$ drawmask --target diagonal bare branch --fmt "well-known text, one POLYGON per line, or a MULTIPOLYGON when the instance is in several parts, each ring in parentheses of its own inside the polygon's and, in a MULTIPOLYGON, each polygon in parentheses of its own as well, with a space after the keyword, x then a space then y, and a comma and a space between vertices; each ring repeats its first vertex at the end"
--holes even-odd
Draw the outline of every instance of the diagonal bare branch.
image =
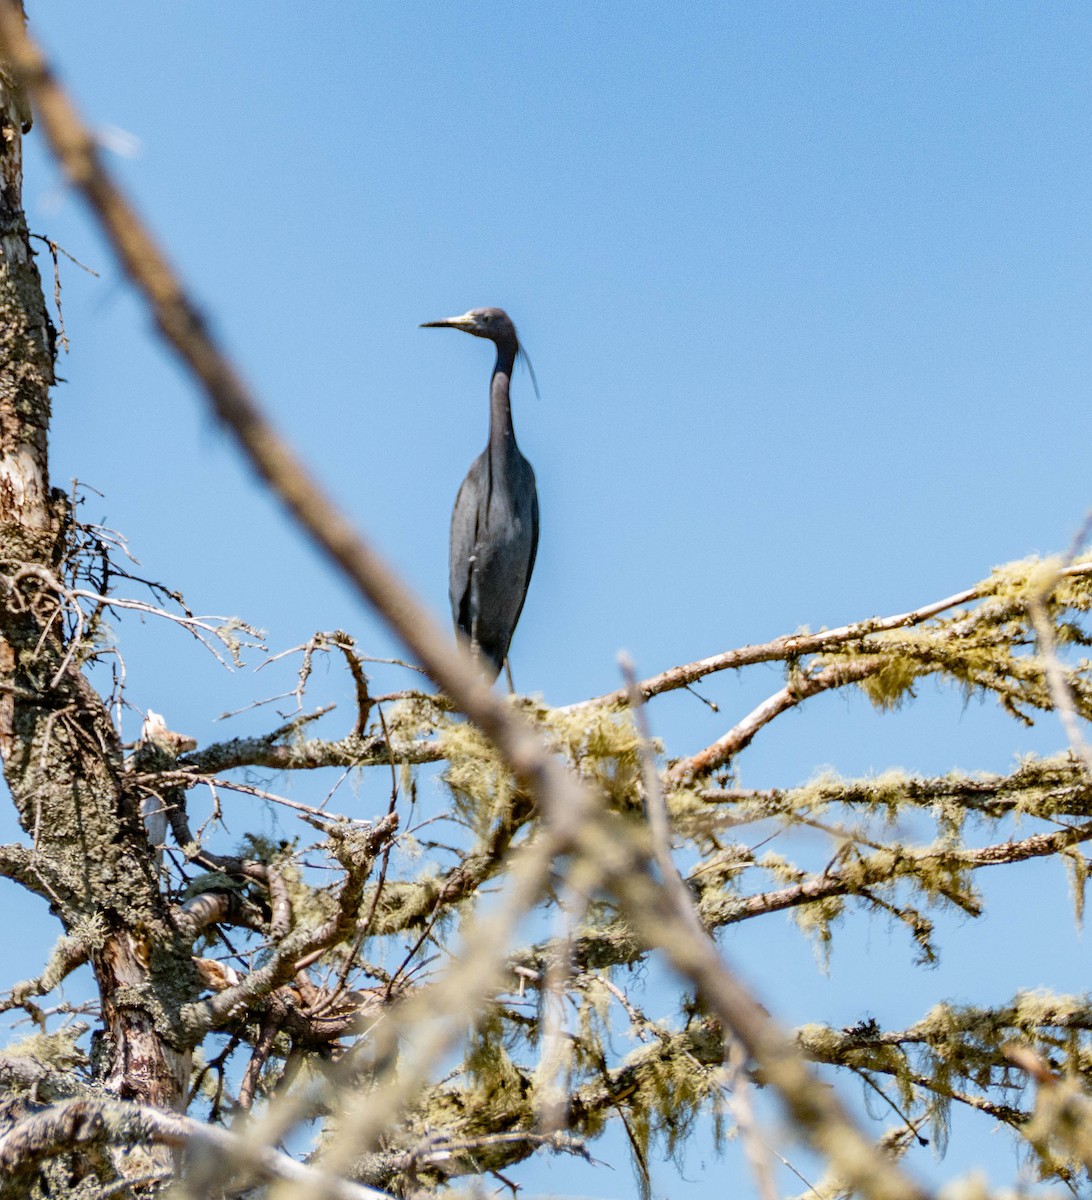
POLYGON ((748 745, 762 728, 783 713, 797 706, 805 700, 822 692, 857 682, 881 670, 883 661, 858 660, 845 663, 836 663, 816 673, 791 682, 765 700, 718 740, 696 754, 673 763, 668 772, 668 781, 673 784, 683 783, 695 775, 709 772, 723 765, 748 745))
MULTIPOLYGON (((989 594, 990 579, 975 586, 910 611, 886 617, 875 617, 820 632, 783 635, 768 642, 743 646, 672 668, 639 682, 636 689, 644 700, 671 691, 687 687, 711 674, 766 662, 790 661, 814 654, 825 653, 874 634, 913 627, 921 624, 944 612, 981 599, 989 594)), ((572 710, 598 705, 621 707, 628 703, 627 688, 621 689, 569 706, 572 710)), ((1059 578, 1073 578, 1092 575, 1092 561, 1069 565, 1057 573, 1059 578)))

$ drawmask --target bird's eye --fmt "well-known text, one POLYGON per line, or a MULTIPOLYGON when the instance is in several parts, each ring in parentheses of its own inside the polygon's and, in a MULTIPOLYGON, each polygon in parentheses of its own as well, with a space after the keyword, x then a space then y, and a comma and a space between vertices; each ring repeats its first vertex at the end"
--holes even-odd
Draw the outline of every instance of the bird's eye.
POLYGON ((483 314, 481 319, 484 324, 490 324, 492 319, 491 314, 483 314))

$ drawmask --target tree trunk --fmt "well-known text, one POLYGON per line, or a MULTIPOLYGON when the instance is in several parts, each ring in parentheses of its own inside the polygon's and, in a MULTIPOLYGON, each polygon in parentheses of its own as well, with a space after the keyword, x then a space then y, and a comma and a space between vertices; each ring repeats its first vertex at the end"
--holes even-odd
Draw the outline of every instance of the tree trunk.
POLYGON ((109 1092, 163 1108, 182 1108, 188 1081, 189 1052, 180 1035, 179 1008, 199 994, 189 945, 176 926, 157 879, 155 860, 141 820, 140 800, 127 785, 121 742, 104 704, 81 672, 84 647, 74 646, 65 632, 66 597, 60 579, 68 513, 63 494, 50 492, 48 470, 49 389, 54 380, 54 340, 21 200, 22 134, 30 127, 22 99, 0 66, 0 756, 20 822, 36 850, 27 884, 48 899, 69 934, 82 941, 95 973, 101 997, 104 1032, 95 1054, 95 1071, 109 1092))

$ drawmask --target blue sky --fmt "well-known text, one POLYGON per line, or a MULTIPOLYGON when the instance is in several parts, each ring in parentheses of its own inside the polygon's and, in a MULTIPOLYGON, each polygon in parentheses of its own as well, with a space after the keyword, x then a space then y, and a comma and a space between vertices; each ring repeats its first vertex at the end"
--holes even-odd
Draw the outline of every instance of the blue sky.
MULTIPOLYGON (((338 497, 445 620, 448 518, 456 487, 486 438, 489 346, 418 322, 488 304, 509 309, 532 355, 543 398, 517 373, 514 417, 521 447, 536 466, 543 517, 539 564, 511 655, 518 685, 560 704, 616 687, 618 649, 627 647, 644 673, 778 633, 910 608, 968 586, 1001 561, 1064 548, 1088 506, 1089 383, 1092 373, 1091 9, 1080 3, 758 3, 467 5, 253 4, 27 0, 32 22, 86 111, 112 145, 123 130, 139 149, 112 160, 270 410, 338 497)), ((253 483, 153 335, 105 248, 31 136, 25 194, 31 223, 102 274, 62 268, 70 354, 61 362, 52 448, 55 483, 76 476, 104 492, 86 510, 125 532, 149 573, 182 588, 198 610, 240 614, 268 631, 272 647, 294 646, 315 629, 348 628, 373 655, 397 649, 253 483)), ((851 923, 828 979, 816 975, 808 948, 775 917, 731 947, 784 1019, 850 1021, 863 1007, 892 1022, 913 1020, 937 997, 999 999, 1021 986, 1085 987, 1060 868, 1025 868, 991 882, 992 915, 981 925, 950 928, 941 969, 913 974, 901 934, 851 923)), ((1062 746, 1053 722, 1021 730, 990 706, 924 685, 919 705, 881 717, 859 697, 825 697, 764 733, 738 763, 745 784, 792 784, 829 765, 847 774, 886 768, 1004 770, 1018 753, 1062 746)), ((277 686, 216 671, 177 633, 136 622, 122 632, 134 701, 204 741, 225 734, 215 716, 277 686)), ((701 748, 780 683, 776 671, 709 681, 719 715, 684 694, 656 703, 651 721, 675 754, 701 748)), ((977 1160, 1006 1177, 1006 1146, 995 1136, 922 1171, 947 1176, 977 1160)), ((629 1195, 621 1153, 612 1188, 588 1179, 569 1190, 629 1195)), ((29 925, 26 973, 52 932, 29 925)))

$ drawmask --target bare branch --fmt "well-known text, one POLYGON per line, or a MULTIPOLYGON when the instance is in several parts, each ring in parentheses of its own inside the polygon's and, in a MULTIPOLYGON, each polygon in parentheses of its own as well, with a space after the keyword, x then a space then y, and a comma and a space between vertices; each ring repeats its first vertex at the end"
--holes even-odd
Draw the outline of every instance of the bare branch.
POLYGON ((639 857, 618 836, 610 837, 604 825, 593 831, 589 823, 583 847, 585 853, 594 853, 646 941, 659 948, 679 973, 694 984, 709 1007, 727 1029, 732 1030, 779 1095, 797 1130, 828 1157, 847 1183, 873 1200, 923 1200, 928 1194, 864 1136, 833 1093, 812 1074, 792 1042, 722 960, 699 921, 684 889, 657 886, 639 857))
POLYGON ((727 733, 699 753, 673 763, 668 773, 669 782, 678 784, 697 774, 706 773, 723 765, 751 742, 760 729, 780 715, 820 692, 857 682, 878 671, 884 663, 865 660, 829 666, 815 674, 793 680, 758 706, 727 733))
MULTIPOLYGON (((83 1093, 85 1089, 71 1070, 58 1068, 45 1062, 34 1052, 33 1040, 28 1052, 24 1053, 17 1050, 0 1053, 0 1091, 9 1096, 14 1093, 31 1097, 38 1103, 51 1102, 74 1097, 83 1093)), ((87 1031, 86 1024, 69 1028, 68 1034, 76 1036, 87 1031)))
POLYGON ((787 909, 828 897, 858 893, 863 889, 898 878, 915 876, 923 863, 931 860, 948 863, 955 868, 971 869, 1001 865, 1057 854, 1060 850, 1092 839, 1092 821, 1079 826, 1052 833, 1036 834, 1020 841, 999 843, 977 849, 907 850, 894 854, 887 852, 861 858, 850 871, 823 873, 798 885, 745 897, 712 897, 702 903, 703 918, 710 923, 719 926, 787 909))
POLYGON ((947 804, 993 821, 1017 812, 1049 819, 1092 816, 1092 794, 1078 760, 1067 754, 1023 761, 1011 775, 969 774, 957 771, 945 776, 926 778, 891 772, 877 777, 853 780, 823 779, 796 789, 702 789, 698 795, 708 804, 746 806, 746 820, 759 820, 791 813, 801 803, 870 807, 883 807, 898 803, 924 808, 947 804))
POLYGON ((392 754, 396 761, 413 765, 441 761, 442 751, 437 742, 420 739, 410 742, 389 742, 386 737, 378 734, 361 737, 353 735, 337 741, 315 740, 281 742, 282 733, 278 731, 265 736, 231 739, 182 756, 177 767, 194 773, 196 783, 201 775, 214 775, 239 767, 250 766, 281 770, 309 770, 330 767, 348 768, 388 764, 392 754))
POLYGON ((236 1164, 264 1179, 280 1179, 296 1183, 313 1184, 332 1200, 389 1200, 386 1194, 340 1179, 225 1129, 142 1105, 82 1098, 52 1106, 22 1120, 0 1138, 0 1198, 14 1200, 25 1195, 24 1184, 42 1162, 73 1150, 105 1145, 150 1143, 201 1151, 223 1163, 236 1164))
POLYGON ((364 833, 351 832, 332 822, 327 829, 334 853, 346 870, 346 878, 339 892, 336 913, 316 927, 296 930, 277 944, 269 961, 245 977, 236 985, 205 1001, 190 1005, 182 1011, 181 1018, 192 1045, 206 1032, 223 1024, 238 1009, 268 995, 293 977, 302 957, 342 942, 352 933, 361 905, 364 885, 376 855, 393 835, 398 825, 397 814, 389 814, 364 833))
POLYGON ((35 849, 17 844, 2 844, 0 848, 0 875, 17 882, 30 891, 45 898, 50 898, 50 893, 39 873, 40 866, 35 849))
MULTIPOLYGON (((903 879, 914 882, 930 864, 943 865, 952 871, 973 870, 1052 856, 1067 848, 1092 840, 1092 820, 1081 825, 1033 835, 1021 840, 997 843, 976 849, 943 847, 919 849, 884 846, 877 854, 860 856, 844 870, 831 869, 786 887, 742 896, 724 892, 717 884, 702 890, 698 909, 705 928, 721 928, 747 920, 804 906, 835 897, 862 895, 866 890, 903 879)), ((573 940, 572 958, 584 970, 631 964, 641 959, 645 949, 626 922, 620 921, 579 930, 573 940)), ((558 953, 551 941, 518 952, 510 961, 510 970, 527 981, 536 982, 558 953)), ((700 885, 700 875, 693 881, 700 885)))
MULTIPOLYGON (((817 633, 800 633, 780 636, 767 643, 749 645, 669 669, 638 683, 637 689, 645 701, 657 695, 688 686, 710 674, 765 662, 790 661, 813 654, 825 653, 873 634, 916 626, 946 611, 983 598, 990 593, 991 580, 986 581, 938 601, 907 612, 887 617, 876 617, 817 633)), ((621 689, 569 706, 571 710, 597 705, 620 707, 627 703, 627 688, 621 689)), ((1062 579, 1092 575, 1092 562, 1082 562, 1064 568, 1059 574, 1062 579)))
POLYGON ((72 972, 88 960, 89 948, 86 942, 76 937, 65 935, 58 939, 51 952, 45 968, 37 978, 21 981, 13 986, 7 999, 0 1000, 0 1012, 19 1007, 27 1007, 27 1002, 33 997, 45 995, 54 990, 72 972))

